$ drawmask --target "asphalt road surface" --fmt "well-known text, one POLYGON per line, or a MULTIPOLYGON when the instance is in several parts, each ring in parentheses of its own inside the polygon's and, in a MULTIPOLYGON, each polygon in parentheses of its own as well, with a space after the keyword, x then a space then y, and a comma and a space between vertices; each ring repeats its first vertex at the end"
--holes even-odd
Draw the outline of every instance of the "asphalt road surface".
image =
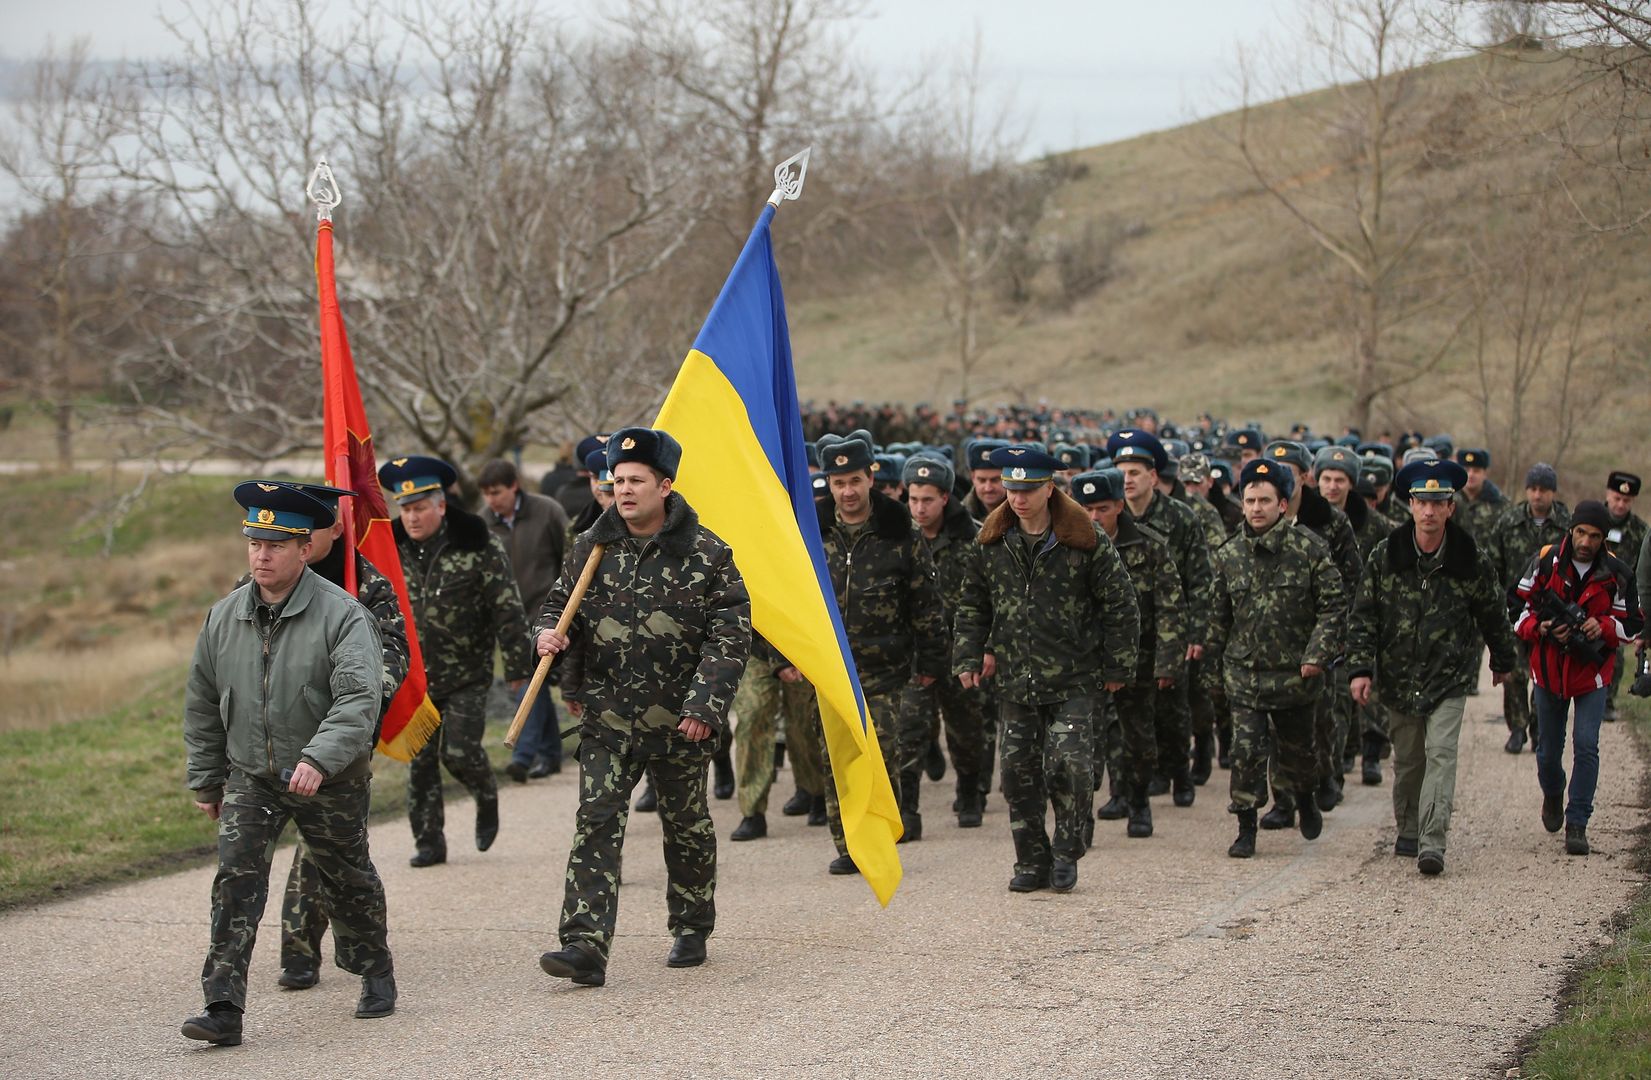
MULTIPOLYGON (((1566 858, 1560 837, 1542 831, 1532 754, 1505 755, 1503 726, 1484 718, 1501 700, 1488 690, 1470 701, 1446 874, 1430 880, 1394 854, 1390 788, 1353 786, 1315 843, 1292 833, 1262 832, 1256 859, 1226 858, 1234 827, 1219 770, 1189 810, 1155 799, 1156 836, 1127 841, 1122 822, 1102 822, 1073 894, 1009 895, 1012 850, 1003 803, 994 796, 983 829, 962 832, 948 812, 951 778, 924 787, 925 839, 901 848, 906 880, 890 908, 882 911, 860 879, 828 877, 829 836, 777 811, 792 785, 781 776, 765 841, 727 843, 738 809, 719 801, 719 924, 703 968, 668 970, 659 825, 650 815, 632 815, 617 938, 604 989, 576 988, 539 971, 538 954, 553 947, 576 792, 571 774, 505 788, 502 833, 490 853, 472 850, 470 803, 449 804, 449 864, 415 872, 405 822, 376 825, 373 846, 388 892, 401 1003, 393 1018, 353 1019, 359 981, 328 965, 314 990, 277 990, 278 909, 270 903, 252 967, 244 1046, 216 1049, 182 1039, 178 1025, 200 1009, 198 974, 206 945, 210 868, 191 870, 0 916, 0 1077, 425 1076, 1075 1077, 1502 1076, 1521 1038, 1553 1020, 1564 975, 1606 941, 1609 922, 1639 883, 1631 847, 1647 823, 1638 758, 1622 725, 1606 725, 1591 857, 1566 858)), ((278 887, 291 851, 276 856, 278 887)))

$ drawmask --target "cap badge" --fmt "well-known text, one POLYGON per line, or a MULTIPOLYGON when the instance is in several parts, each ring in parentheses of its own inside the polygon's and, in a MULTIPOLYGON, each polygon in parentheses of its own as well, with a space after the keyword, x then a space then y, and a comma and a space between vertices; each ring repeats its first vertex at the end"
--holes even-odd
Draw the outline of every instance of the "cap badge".
POLYGON ((1018 481, 1026 479, 1026 470, 1022 467, 1017 467, 1011 470, 1011 479, 1018 481))
POLYGON ((1275 448, 1274 453, 1275 458, 1281 458, 1285 456, 1287 452, 1287 448, 1280 446, 1275 448))
POLYGON ((402 481, 400 485, 400 493, 407 494, 414 492, 416 485, 412 479, 402 481))
POLYGON ((1092 494, 1096 491, 1096 487, 1094 483, 1086 483, 1083 488, 1083 494, 1092 494))
POLYGON ((839 467, 847 465, 849 461, 849 456, 842 454, 838 454, 834 460, 834 464, 839 467))
POLYGON ((917 475, 921 477, 928 477, 930 474, 930 469, 926 466, 918 467, 917 475))
POLYGON ((1259 474, 1265 474, 1269 471, 1267 466, 1265 464, 1257 466, 1256 471, 1259 474))
POLYGON ((1136 432, 1130 431, 1119 432, 1118 437, 1124 440, 1128 440, 1132 438, 1136 432))
POLYGON ((405 465, 409 459, 404 457, 392 460, 391 464, 397 467, 401 467, 405 465))
POLYGON ((1026 451, 1020 448, 1014 448, 1007 451, 1011 456, 1022 456, 1026 451))
POLYGON ((621 450, 626 451, 634 449, 636 445, 635 439, 631 437, 626 437, 621 444, 621 450))
POLYGON ((278 485, 259 483, 257 485, 260 490, 266 492, 274 492, 279 489, 278 485))
POLYGON ((1627 494, 1630 492, 1631 484, 1625 481, 1619 485, 1619 489, 1620 493, 1627 494))
POLYGON ((258 511, 257 517, 258 523, 267 525, 275 522, 275 514, 272 510, 265 508, 258 511))
POLYGON ((1436 478, 1429 478, 1425 485, 1425 489, 1431 491, 1436 491, 1440 489, 1440 484, 1436 478))

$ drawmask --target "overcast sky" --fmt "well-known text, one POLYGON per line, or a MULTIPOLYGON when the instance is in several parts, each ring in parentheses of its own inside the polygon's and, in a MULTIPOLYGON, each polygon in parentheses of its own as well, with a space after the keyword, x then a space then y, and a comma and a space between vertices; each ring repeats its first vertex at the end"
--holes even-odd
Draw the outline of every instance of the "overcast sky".
MULTIPOLYGON (((1231 106, 1224 92, 1237 41, 1279 28, 1278 10, 1289 11, 1288 0, 1181 0, 1173 6, 1118 0, 870 0, 870 15, 857 36, 865 57, 884 73, 900 74, 931 58, 967 51, 978 22, 996 85, 1014 92, 1014 103, 1029 119, 1028 151, 1058 150, 1101 143, 1171 126, 1231 106)), ((183 8, 177 0, 0 0, 0 48, 11 59, 27 59, 53 36, 60 41, 89 35, 95 55, 106 58, 151 56, 170 51, 173 43, 157 14, 183 8)), ((540 0, 544 11, 578 21, 604 11, 601 0, 540 0)), ((335 18, 345 18, 350 5, 337 2, 335 18)))

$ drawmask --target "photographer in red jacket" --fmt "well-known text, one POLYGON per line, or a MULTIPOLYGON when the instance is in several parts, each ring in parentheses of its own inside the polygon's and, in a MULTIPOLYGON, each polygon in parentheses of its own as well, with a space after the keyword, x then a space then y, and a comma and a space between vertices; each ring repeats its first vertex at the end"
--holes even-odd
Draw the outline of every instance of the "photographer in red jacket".
POLYGON ((1632 576, 1622 562, 1604 548, 1604 539, 1611 526, 1607 507, 1589 499, 1576 505, 1566 537, 1537 554, 1515 588, 1523 607, 1515 625, 1515 634, 1530 645, 1530 668, 1535 687, 1535 709, 1538 727, 1537 772, 1543 793, 1542 822, 1550 833, 1565 825, 1565 850, 1572 855, 1588 855, 1586 832, 1598 777, 1599 732, 1619 646, 1637 635, 1640 621, 1632 576), (1567 717, 1574 703, 1573 766, 1567 807, 1563 758, 1567 717))

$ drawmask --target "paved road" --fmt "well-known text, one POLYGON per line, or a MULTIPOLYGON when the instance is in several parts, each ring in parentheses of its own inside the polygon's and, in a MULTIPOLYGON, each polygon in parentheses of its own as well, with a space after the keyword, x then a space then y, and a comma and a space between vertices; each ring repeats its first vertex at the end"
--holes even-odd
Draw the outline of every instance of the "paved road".
MULTIPOLYGON (((373 839, 389 893, 402 1004, 390 1020, 353 1020, 358 981, 328 967, 316 990, 277 991, 273 916, 254 959, 245 1045, 210 1049, 180 1038, 177 1024, 197 1009, 211 870, 192 870, 0 917, 0 1074, 7 1077, 462 1076, 519 1073, 598 1076, 1051 1077, 1500 1076, 1521 1037, 1552 1020, 1565 971, 1604 940, 1605 926, 1638 884, 1630 847, 1649 816, 1640 801, 1642 767, 1622 726, 1607 726, 1592 857, 1572 860, 1540 826, 1532 756, 1502 753, 1503 729, 1482 716, 1500 695, 1471 698, 1448 873, 1430 880, 1393 855, 1389 788, 1354 788, 1314 844, 1294 834, 1263 833, 1258 857, 1245 863, 1224 857, 1232 831, 1219 774, 1186 811, 1159 800, 1155 838, 1128 842, 1121 823, 1103 823, 1074 894, 1015 896, 1004 891, 1013 855, 1003 805, 994 799, 984 829, 963 833, 949 821, 945 784, 926 787, 927 838, 902 848, 907 878, 891 909, 881 911, 860 880, 827 877, 827 834, 773 813, 769 840, 721 846, 720 926, 703 969, 667 970, 659 825, 650 816, 633 818, 620 927, 605 989, 579 989, 541 975, 536 956, 552 946, 575 793, 567 775, 506 791, 501 838, 485 856, 455 841, 447 867, 409 870, 410 838, 401 822, 378 826, 373 839)), ((467 802, 449 811, 452 838, 467 837, 473 819, 467 802)), ((722 837, 738 819, 732 803, 715 804, 722 837)))

